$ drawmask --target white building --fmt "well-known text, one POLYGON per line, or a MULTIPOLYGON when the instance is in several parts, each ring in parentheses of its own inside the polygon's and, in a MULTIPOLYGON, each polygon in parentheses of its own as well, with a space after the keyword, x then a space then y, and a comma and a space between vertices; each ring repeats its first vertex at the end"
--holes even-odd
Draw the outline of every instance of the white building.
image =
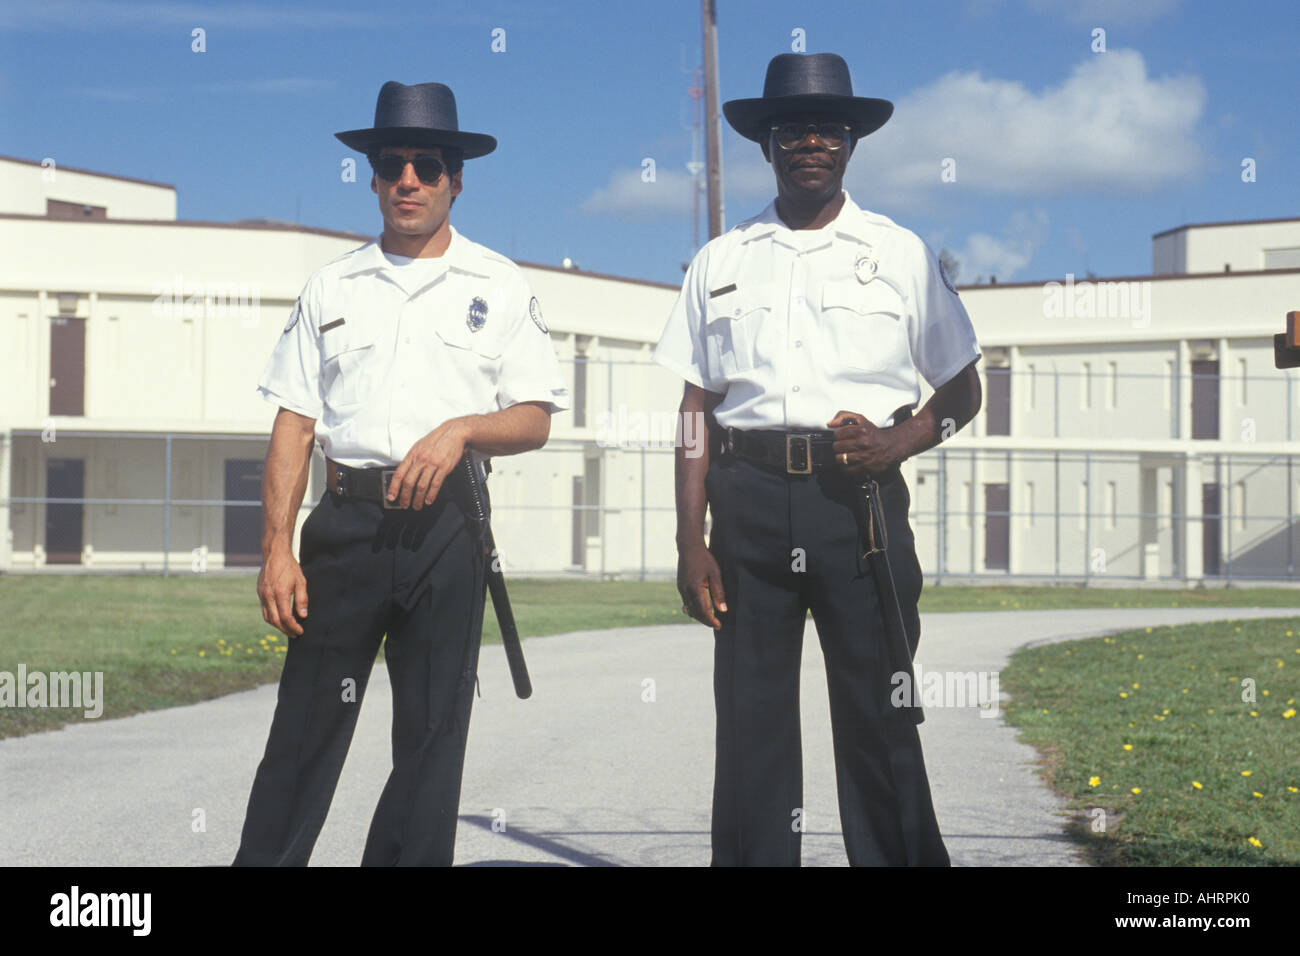
MULTIPOLYGON (((1186 226, 1155 236, 1152 275, 1101 280, 980 285, 961 288, 983 349, 984 410, 968 428, 905 465, 921 564, 932 579, 992 575, 1180 579, 1299 576, 1291 516, 1300 497, 1300 473, 1291 460, 1300 402, 1295 372, 1273 369, 1272 337, 1300 302, 1300 219, 1186 226)), ((263 221, 226 223, 177 221, 175 190, 166 185, 0 157, 0 235, 8 252, 0 278, 0 571, 69 568, 202 570, 255 565, 260 561, 260 476, 274 411, 254 390, 265 361, 306 278, 321 264, 373 237, 263 221)), ((676 286, 520 263, 539 298, 571 385, 575 408, 554 417, 550 443, 542 451, 495 460, 491 482, 496 538, 510 571, 623 575, 669 572, 675 566, 672 449, 645 446, 645 439, 670 436, 682 383, 648 359, 677 293, 676 286)), ((323 491, 323 461, 317 449, 300 522, 323 491)))

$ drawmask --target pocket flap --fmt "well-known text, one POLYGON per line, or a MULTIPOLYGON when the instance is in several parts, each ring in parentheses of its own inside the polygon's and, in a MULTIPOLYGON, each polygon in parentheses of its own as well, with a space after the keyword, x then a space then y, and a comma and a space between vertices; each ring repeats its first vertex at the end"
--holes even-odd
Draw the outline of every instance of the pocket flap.
POLYGON ((824 283, 822 291, 822 307, 827 308, 847 308, 863 314, 878 313, 889 314, 897 318, 903 314, 903 304, 901 298, 886 282, 876 280, 866 283, 837 281, 824 283))
POLYGON ((502 347, 498 338, 491 335, 484 329, 474 333, 464 321, 446 321, 435 324, 434 330, 441 341, 452 348, 472 352, 489 359, 499 358, 502 352, 502 347))
POLYGON ((759 310, 771 310, 773 303, 771 299, 772 287, 770 283, 757 284, 749 282, 735 290, 714 298, 710 298, 707 303, 707 322, 711 324, 722 319, 742 319, 759 310))

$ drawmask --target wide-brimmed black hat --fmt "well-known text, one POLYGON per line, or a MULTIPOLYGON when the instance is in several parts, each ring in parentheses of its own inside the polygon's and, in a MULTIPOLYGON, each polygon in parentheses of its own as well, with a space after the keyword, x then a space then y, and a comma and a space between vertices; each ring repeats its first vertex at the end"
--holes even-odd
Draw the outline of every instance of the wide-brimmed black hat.
POLYGON ((828 112, 844 116, 859 139, 882 127, 893 113, 893 103, 883 99, 854 96, 848 67, 843 58, 833 53, 805 54, 786 53, 775 56, 768 64, 762 98, 734 99, 723 104, 723 112, 731 126, 745 138, 761 143, 768 137, 770 119, 783 114, 808 111, 828 112))
POLYGON ((460 131, 453 91, 444 84, 432 82, 408 86, 395 81, 387 81, 378 94, 373 128, 352 130, 335 133, 335 137, 354 150, 366 152, 379 145, 446 146, 461 149, 465 159, 483 156, 493 151, 498 142, 490 135, 460 131))

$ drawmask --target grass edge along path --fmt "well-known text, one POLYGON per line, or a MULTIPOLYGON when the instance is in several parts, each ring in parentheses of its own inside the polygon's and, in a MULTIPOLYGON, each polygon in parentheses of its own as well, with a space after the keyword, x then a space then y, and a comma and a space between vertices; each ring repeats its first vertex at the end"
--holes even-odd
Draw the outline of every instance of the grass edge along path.
POLYGON ((1300 865, 1300 731, 1300 618, 1233 620, 1138 629, 1109 636, 1045 644, 1016 651, 1000 676, 1000 687, 1012 697, 1004 709, 1006 722, 1019 730, 1019 740, 1039 750, 1039 769, 1049 786, 1065 797, 1072 816, 1065 829, 1093 865, 1189 866, 1194 865, 1300 865))
MULTIPOLYGON (((103 719, 200 702, 278 680, 288 640, 260 619, 255 576, 177 575, 0 575, 0 671, 16 675, 20 663, 29 672, 103 672, 104 692, 103 719)), ((524 638, 575 631, 686 623, 673 582, 597 581, 582 579, 511 578, 509 585, 516 618, 524 638)), ((1079 607, 1279 606, 1297 603, 1300 593, 1285 588, 1160 590, 1057 587, 926 587, 919 606, 923 614, 963 611, 1003 611, 1079 607)), ((0 707, 0 738, 51 730, 86 719, 81 710, 0 707)), ((484 643, 500 641, 489 600, 485 618, 484 643)))

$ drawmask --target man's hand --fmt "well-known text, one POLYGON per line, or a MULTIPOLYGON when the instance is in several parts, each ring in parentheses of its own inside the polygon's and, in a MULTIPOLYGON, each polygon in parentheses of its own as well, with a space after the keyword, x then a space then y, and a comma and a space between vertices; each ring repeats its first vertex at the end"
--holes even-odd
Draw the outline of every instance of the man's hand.
POLYGON ((276 550, 271 553, 263 563, 258 580, 257 590, 261 603, 264 620, 291 638, 303 634, 303 628, 295 618, 295 613, 302 618, 307 617, 307 592, 306 581, 299 564, 288 550, 276 550))
POLYGON ((827 424, 835 433, 833 452, 836 463, 854 478, 864 478, 883 471, 903 458, 891 433, 892 429, 879 429, 862 414, 842 410, 827 424))
POLYGON ((685 610, 691 617, 715 630, 723 626, 716 616, 715 610, 726 613, 725 595, 722 587, 720 567, 702 541, 698 545, 679 551, 678 586, 685 610))
POLYGON ((398 500, 402 508, 412 507, 412 501, 416 510, 433 503, 443 483, 458 464, 465 450, 469 430, 464 419, 452 419, 440 425, 413 445, 393 475, 388 491, 388 501, 398 500))

